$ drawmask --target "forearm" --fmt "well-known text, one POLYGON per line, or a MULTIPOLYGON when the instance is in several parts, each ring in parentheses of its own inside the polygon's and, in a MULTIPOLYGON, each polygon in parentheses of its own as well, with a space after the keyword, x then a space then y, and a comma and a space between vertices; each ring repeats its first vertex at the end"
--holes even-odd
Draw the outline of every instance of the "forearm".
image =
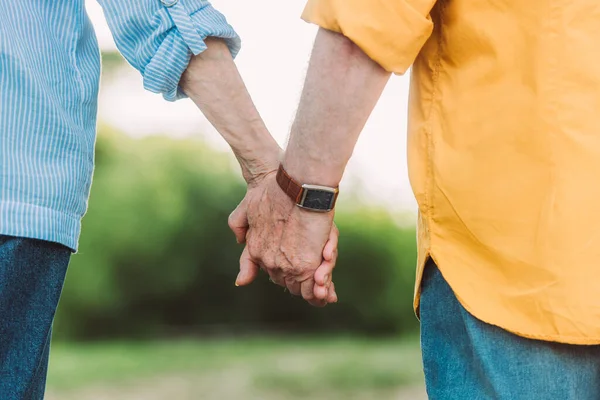
POLYGON ((252 101, 250 96, 239 73, 228 48, 222 40, 210 38, 206 40, 207 50, 198 55, 193 57, 180 83, 181 89, 189 96, 231 147, 241 165, 244 178, 248 181, 252 180, 255 175, 269 172, 277 163, 280 150, 279 146, 269 133, 252 101))
POLYGON ((284 166, 291 176, 304 183, 334 186, 338 185, 361 132, 368 118, 379 98, 390 76, 387 72, 348 39, 340 34, 320 29, 314 47, 297 115, 293 125, 289 142, 284 159, 284 166))

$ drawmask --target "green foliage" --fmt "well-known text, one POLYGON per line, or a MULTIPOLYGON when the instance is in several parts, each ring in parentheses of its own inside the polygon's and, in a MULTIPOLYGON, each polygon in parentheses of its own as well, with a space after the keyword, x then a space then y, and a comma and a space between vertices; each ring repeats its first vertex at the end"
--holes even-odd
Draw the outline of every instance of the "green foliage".
POLYGON ((314 309, 271 284, 263 274, 251 287, 237 289, 234 285, 241 250, 227 226, 227 217, 244 195, 245 187, 230 159, 205 147, 201 142, 193 140, 172 140, 162 137, 133 140, 104 128, 99 135, 96 159, 97 163, 88 214, 84 219, 79 253, 73 257, 57 318, 55 333, 59 337, 86 339, 120 336, 144 336, 272 330, 316 331, 333 330, 374 334, 403 332, 415 329, 416 322, 411 308, 415 259, 415 233, 413 227, 404 228, 393 222, 390 216, 379 210, 364 209, 338 212, 336 219, 341 231, 340 257, 334 278, 341 303, 322 309, 314 309))

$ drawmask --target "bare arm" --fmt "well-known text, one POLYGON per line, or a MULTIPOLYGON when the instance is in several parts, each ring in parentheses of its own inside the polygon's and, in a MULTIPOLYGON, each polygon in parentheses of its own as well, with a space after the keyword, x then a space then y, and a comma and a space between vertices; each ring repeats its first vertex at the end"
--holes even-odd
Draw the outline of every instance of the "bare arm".
MULTIPOLYGON (((300 183, 330 186, 337 186, 367 119, 384 89, 391 72, 402 73, 406 71, 431 33, 432 24, 428 14, 436 0, 380 0, 373 2, 358 0, 309 0, 303 18, 329 30, 321 29, 317 36, 300 104, 283 162, 287 172, 300 183), (332 31, 345 32, 348 38, 332 31)), ((338 301, 331 278, 337 255, 337 231, 333 225, 333 213, 315 213, 301 209, 279 188, 272 174, 260 192, 249 192, 245 199, 249 216, 246 220, 241 213, 233 213, 229 223, 235 231, 244 232, 248 225, 247 246, 242 258, 240 275, 237 282, 242 285, 251 282, 256 276, 259 265, 263 265, 274 281, 286 285, 292 293, 300 294, 313 305, 320 305, 338 301), (325 243, 336 243, 332 247, 325 243)))
POLYGON ((320 28, 314 47, 299 107, 285 155, 284 165, 288 173, 301 183, 337 186, 341 180, 344 170, 362 130, 391 75, 370 58, 357 46, 343 35, 320 28))
MULTIPOLYGON (((339 34, 321 29, 317 36, 300 105, 284 160, 284 165, 289 174, 302 183, 337 186, 363 127, 388 80, 390 75, 347 38, 339 34)), ((258 264, 263 265, 274 281, 288 288, 293 294, 300 294, 313 305, 321 305, 338 300, 331 278, 337 254, 334 246, 326 246, 326 242, 337 244, 337 230, 333 225, 333 213, 316 213, 300 209, 280 188, 272 175, 266 181, 264 190, 256 193, 250 191, 246 198, 249 220, 248 245, 242 257, 242 271, 238 279, 238 284, 247 284, 256 277, 258 264)), ((246 221, 234 213, 231 223, 234 230, 239 226, 245 227, 246 221)))
POLYGON ((255 107, 233 60, 230 51, 222 39, 206 38, 207 50, 193 57, 181 80, 180 85, 184 92, 189 96, 231 147, 241 165, 243 176, 249 184, 278 167, 280 148, 268 131, 255 107))
MULTIPOLYGON (((266 128, 248 93, 231 56, 229 49, 221 39, 206 39, 207 50, 193 58, 182 78, 180 86, 183 90, 194 102, 229 144, 241 165, 243 174, 249 185, 247 196, 230 218, 230 225, 239 242, 244 242, 250 224, 248 215, 253 206, 264 206, 263 194, 274 176, 268 174, 278 168, 281 150, 266 128), (257 196, 256 203, 250 200, 257 196)), ((241 272, 236 281, 236 285, 245 285, 254 280, 258 272, 259 264, 272 270, 279 269, 287 262, 284 258, 275 259, 279 254, 273 250, 277 244, 276 240, 278 229, 273 227, 261 233, 276 235, 267 237, 261 248, 270 250, 270 256, 253 261, 249 254, 248 246, 244 251, 241 260, 241 272), (264 261, 268 258, 270 262, 264 261)), ((321 270, 324 275, 333 268, 335 261, 334 251, 337 245, 337 231, 328 224, 325 238, 332 237, 328 250, 328 261, 321 270)), ((320 301, 314 300, 314 291, 319 291, 311 278, 304 286, 305 298, 315 305, 321 305, 320 301)), ((324 287, 324 296, 333 301, 337 299, 333 286, 324 287)), ((300 295, 300 282, 288 280, 292 293, 300 295)), ((276 282, 286 287, 285 275, 272 273, 276 282)), ((323 246, 319 245, 316 255, 316 269, 322 260, 323 246)), ((272 205, 264 212, 271 217, 278 214, 272 205)), ((288 198, 282 208, 289 209, 288 198)), ((308 275, 312 278, 314 270, 308 275)), ((258 214, 252 210, 251 215, 258 214)))

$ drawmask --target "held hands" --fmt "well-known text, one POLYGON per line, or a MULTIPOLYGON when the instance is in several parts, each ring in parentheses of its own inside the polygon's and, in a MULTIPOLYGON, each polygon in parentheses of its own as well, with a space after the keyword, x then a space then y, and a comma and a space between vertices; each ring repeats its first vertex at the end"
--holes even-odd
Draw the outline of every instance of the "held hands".
POLYGON ((260 268, 264 269, 274 283, 286 288, 294 295, 301 296, 311 305, 320 307, 338 301, 331 275, 337 259, 337 248, 339 232, 333 221, 333 212, 325 213, 310 212, 297 207, 278 185, 275 178, 276 164, 271 171, 249 181, 247 195, 229 218, 229 225, 236 236, 237 242, 246 244, 240 260, 240 271, 235 284, 241 286, 250 284, 258 275, 260 268))

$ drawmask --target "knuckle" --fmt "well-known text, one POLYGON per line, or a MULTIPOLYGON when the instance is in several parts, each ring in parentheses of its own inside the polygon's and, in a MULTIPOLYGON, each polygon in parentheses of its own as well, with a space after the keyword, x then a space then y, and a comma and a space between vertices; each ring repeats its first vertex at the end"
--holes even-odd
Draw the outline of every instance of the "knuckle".
POLYGON ((277 261, 279 261, 276 255, 276 254, 271 251, 266 251, 268 252, 265 252, 263 257, 268 263, 268 264, 272 266, 274 270, 278 270, 276 271, 281 272, 286 268, 283 267, 286 267, 277 261))
POLYGON ((262 260, 261 253, 259 250, 259 247, 256 246, 255 241, 251 240, 251 238, 247 238, 247 243, 248 253, 251 258, 257 260, 262 260))
POLYGON ((302 296, 306 301, 311 302, 313 302, 315 298, 313 294, 305 293, 304 292, 302 296))
POLYGON ((277 276, 281 275, 281 270, 271 259, 267 258, 263 258, 263 263, 265 267, 269 272, 272 276, 277 276))
POLYGON ((294 276, 300 281, 304 281, 308 279, 313 277, 316 267, 313 267, 307 264, 302 264, 298 265, 295 265, 290 268, 290 273, 294 276))
POLYGON ((235 211, 231 213, 228 218, 228 224, 230 228, 232 228, 236 226, 235 221, 235 215, 234 217, 235 212, 235 211))
POLYGON ((255 256, 256 254, 256 247, 254 239, 250 231, 247 235, 246 240, 246 246, 248 250, 248 252, 251 256, 255 256))
POLYGON ((286 269, 290 276, 298 277, 302 275, 304 271, 302 267, 298 265, 289 265, 286 269))

